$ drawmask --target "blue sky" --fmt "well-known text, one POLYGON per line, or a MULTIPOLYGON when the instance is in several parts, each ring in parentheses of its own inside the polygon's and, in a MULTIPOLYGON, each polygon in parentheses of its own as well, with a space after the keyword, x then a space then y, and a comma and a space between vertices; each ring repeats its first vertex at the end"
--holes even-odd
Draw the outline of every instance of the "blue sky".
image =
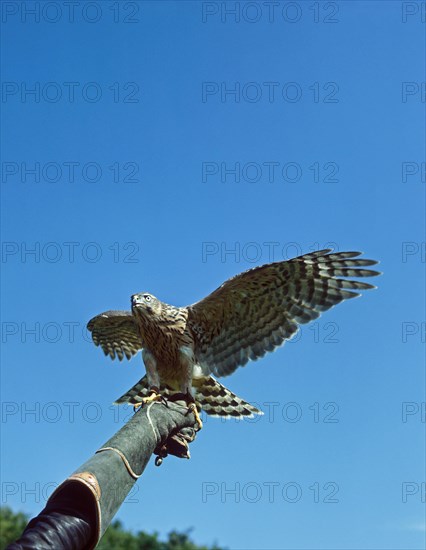
POLYGON ((124 423, 130 411, 110 404, 142 376, 141 357, 125 363, 113 363, 91 344, 83 327, 92 316, 107 309, 129 309, 129 295, 145 290, 174 305, 186 305, 202 298, 229 277, 252 266, 279 260, 332 244, 337 250, 359 250, 382 263, 378 290, 331 310, 280 350, 222 381, 240 396, 261 406, 266 415, 256 422, 225 422, 209 418, 191 449, 191 462, 168 459, 159 470, 152 463, 117 515, 128 528, 159 532, 192 527, 197 543, 218 543, 232 549, 420 549, 425 545, 425 492, 424 263, 424 169, 425 43, 420 2, 254 2, 81 2, 72 15, 62 2, 2 2, 2 366, 2 503, 32 514, 38 513, 54 487, 82 463, 124 423))

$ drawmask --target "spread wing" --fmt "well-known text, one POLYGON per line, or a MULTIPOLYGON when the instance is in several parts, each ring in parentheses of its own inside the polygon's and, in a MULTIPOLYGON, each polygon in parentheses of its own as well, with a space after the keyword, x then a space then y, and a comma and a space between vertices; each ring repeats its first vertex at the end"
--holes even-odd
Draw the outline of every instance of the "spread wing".
POLYGON ((378 263, 374 260, 356 259, 360 252, 346 252, 332 253, 327 249, 294 258, 288 261, 278 262, 251 269, 230 279, 206 298, 188 307, 188 322, 195 338, 195 356, 204 373, 225 376, 234 372, 236 368, 261 357, 268 351, 272 351, 294 335, 301 324, 307 323, 316 318, 322 313, 344 300, 359 296, 358 290, 376 288, 368 283, 344 279, 337 277, 368 277, 379 275, 379 272, 362 268, 378 263))
POLYGON ((117 356, 120 362, 125 355, 128 360, 140 350, 144 347, 135 319, 130 311, 107 311, 91 319, 87 325, 88 330, 92 333, 92 337, 93 341, 96 346, 101 346, 105 354, 108 355, 113 359, 117 356))

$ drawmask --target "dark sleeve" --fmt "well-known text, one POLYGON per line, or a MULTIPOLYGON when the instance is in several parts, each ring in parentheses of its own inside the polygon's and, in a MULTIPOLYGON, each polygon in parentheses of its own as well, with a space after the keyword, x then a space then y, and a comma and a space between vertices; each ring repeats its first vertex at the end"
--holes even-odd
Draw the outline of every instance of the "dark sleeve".
POLYGON ((53 497, 39 515, 31 519, 20 538, 15 542, 7 546, 6 550, 28 550, 32 549, 43 550, 82 550, 88 548, 93 548, 93 544, 96 534, 92 532, 92 527, 95 523, 92 504, 88 489, 80 485, 74 485, 71 491, 61 492, 53 497))

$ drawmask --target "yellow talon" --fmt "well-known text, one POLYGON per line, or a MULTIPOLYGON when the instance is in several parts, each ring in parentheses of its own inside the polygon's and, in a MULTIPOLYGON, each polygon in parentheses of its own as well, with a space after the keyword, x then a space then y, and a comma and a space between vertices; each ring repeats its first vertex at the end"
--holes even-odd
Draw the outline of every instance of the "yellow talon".
POLYGON ((150 394, 141 401, 145 404, 147 404, 156 401, 160 401, 164 398, 159 393, 154 390, 152 390, 150 394))
POLYGON ((151 403, 156 401, 160 401, 163 399, 162 395, 155 390, 151 390, 150 394, 146 397, 142 398, 141 403, 135 404, 133 405, 134 411, 135 412, 137 412, 143 405, 151 403))
POLYGON ((188 407, 189 411, 193 413, 195 417, 196 421, 198 425, 198 431, 202 429, 203 428, 203 424, 197 408, 195 403, 190 403, 188 407))

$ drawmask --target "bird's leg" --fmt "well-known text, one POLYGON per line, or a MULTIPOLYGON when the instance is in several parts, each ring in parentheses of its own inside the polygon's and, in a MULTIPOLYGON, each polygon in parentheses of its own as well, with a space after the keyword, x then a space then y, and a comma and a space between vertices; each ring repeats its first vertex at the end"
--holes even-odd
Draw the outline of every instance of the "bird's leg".
POLYGON ((194 366, 195 360, 193 348, 185 345, 180 347, 180 363, 183 376, 180 383, 181 392, 184 394, 185 400, 188 406, 188 411, 193 413, 198 425, 198 430, 201 430, 203 426, 196 404, 196 402, 191 392, 194 366))
POLYGON ((159 388, 155 387, 156 386, 151 386, 150 388, 150 392, 148 396, 143 398, 142 401, 145 404, 150 403, 156 401, 160 401, 164 399, 162 395, 160 393, 159 388))
POLYGON ((134 407, 135 411, 139 409, 142 405, 151 403, 157 401, 165 401, 165 399, 160 393, 160 378, 158 373, 156 360, 152 353, 144 349, 142 355, 146 370, 147 378, 150 392, 147 397, 142 398, 141 405, 135 405, 134 407))
POLYGON ((141 399, 141 403, 133 405, 134 411, 137 412, 143 405, 158 401, 160 401, 166 404, 167 404, 165 397, 161 395, 158 388, 154 386, 151 386, 149 395, 141 399))
POLYGON ((185 399, 188 406, 188 413, 191 412, 193 413, 195 418, 198 425, 198 431, 202 429, 203 428, 203 424, 200 416, 198 411, 195 399, 190 391, 187 391, 185 395, 185 399))

